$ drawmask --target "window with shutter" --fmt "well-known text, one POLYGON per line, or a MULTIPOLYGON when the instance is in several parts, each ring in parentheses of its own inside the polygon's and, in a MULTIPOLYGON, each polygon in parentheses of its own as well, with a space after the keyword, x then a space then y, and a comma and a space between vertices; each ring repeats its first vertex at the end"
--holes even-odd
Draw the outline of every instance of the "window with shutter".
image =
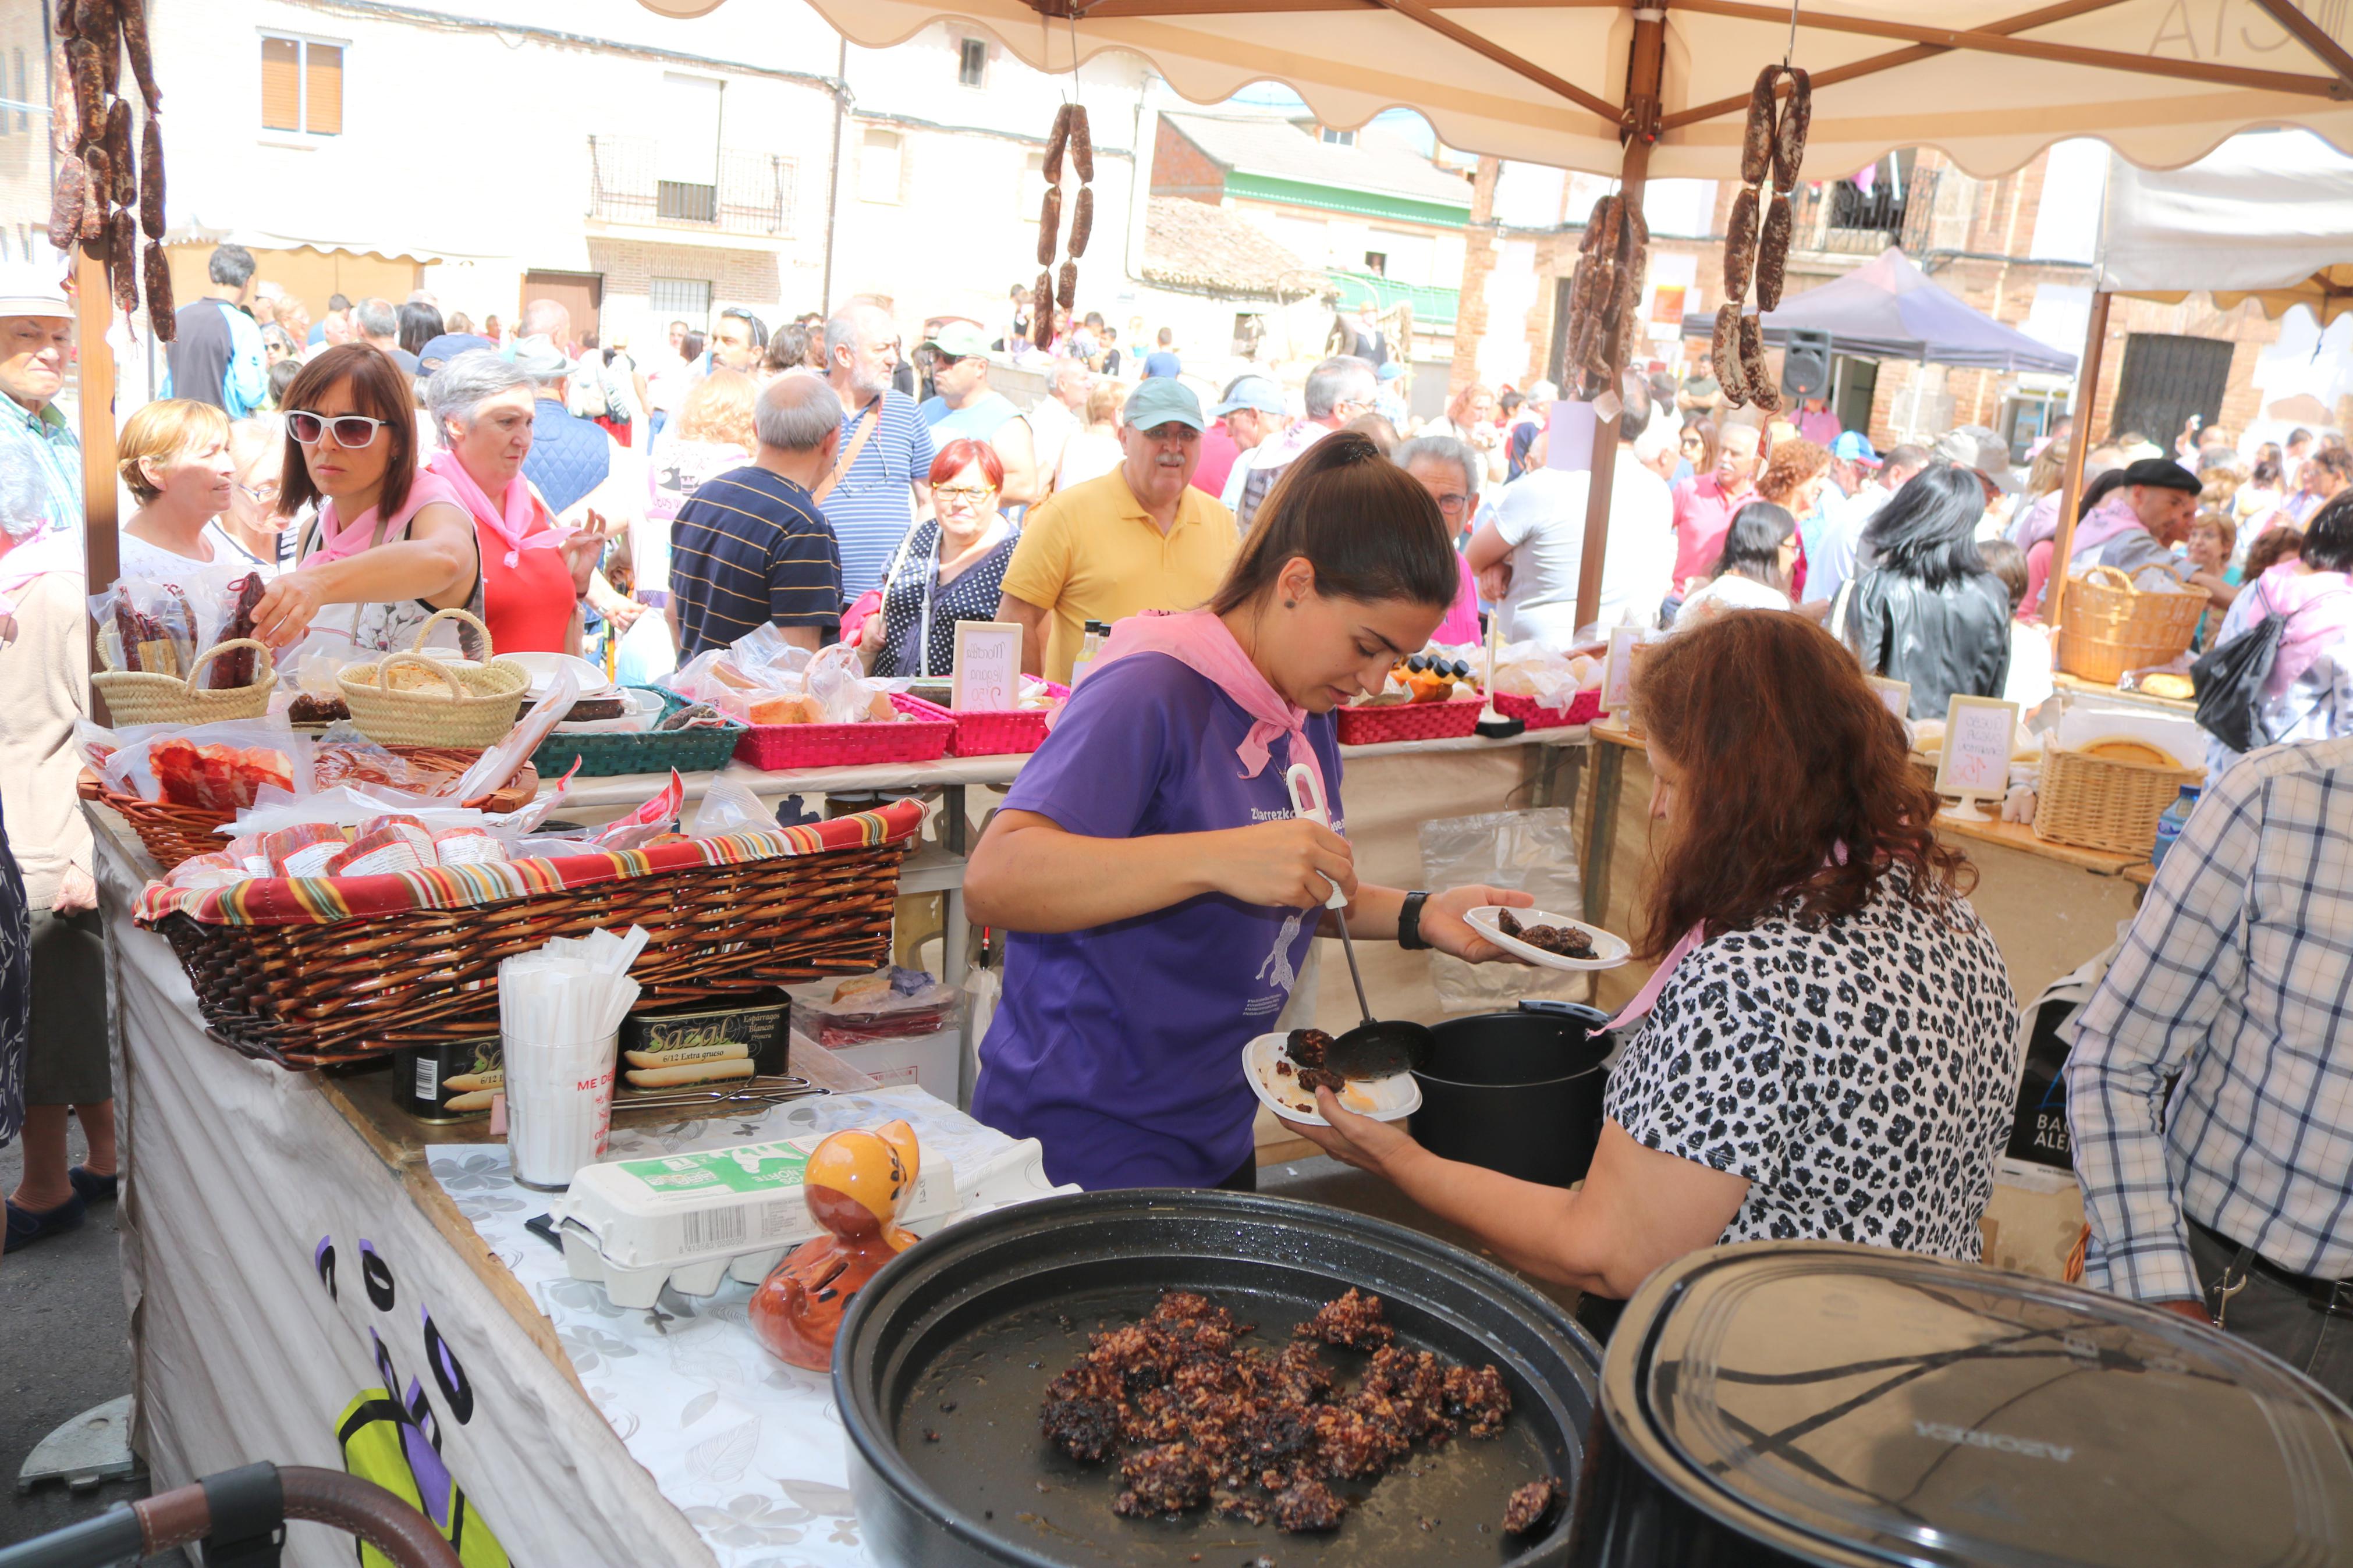
POLYGON ((342 47, 314 43, 305 44, 305 82, 304 129, 313 134, 336 135, 342 132, 343 51, 342 47))
POLYGON ((298 40, 265 37, 261 41, 262 123, 266 129, 297 132, 301 129, 300 55, 301 47, 298 40))

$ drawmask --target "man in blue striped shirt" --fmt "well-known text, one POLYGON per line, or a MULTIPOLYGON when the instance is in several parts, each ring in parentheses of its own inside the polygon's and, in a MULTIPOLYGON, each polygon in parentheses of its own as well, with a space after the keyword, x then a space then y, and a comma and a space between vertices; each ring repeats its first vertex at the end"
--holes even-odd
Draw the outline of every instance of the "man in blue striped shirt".
POLYGON ((839 560, 832 530, 820 513, 811 490, 835 466, 841 431, 839 400, 823 380, 809 373, 786 373, 763 390, 754 414, 759 450, 752 464, 704 481, 680 510, 671 527, 670 611, 682 660, 732 643, 765 624, 775 624, 788 643, 813 650, 838 638, 842 604, 839 560))
POLYGON ((898 363, 897 330, 887 312, 868 303, 844 307, 827 321, 823 339, 828 381, 843 407, 839 453, 814 489, 839 544, 846 603, 880 587, 890 565, 919 517, 931 510, 928 477, 936 451, 934 436, 918 413, 916 404, 891 384, 898 363))

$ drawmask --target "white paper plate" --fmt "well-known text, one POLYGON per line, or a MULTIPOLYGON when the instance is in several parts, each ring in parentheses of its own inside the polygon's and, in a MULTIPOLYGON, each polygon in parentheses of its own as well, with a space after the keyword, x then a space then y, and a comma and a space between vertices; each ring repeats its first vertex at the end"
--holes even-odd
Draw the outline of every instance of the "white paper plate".
POLYGON ((578 682, 578 696, 585 697, 605 693, 612 689, 612 683, 600 666, 575 656, 548 652, 522 652, 513 654, 498 654, 499 658, 522 666, 532 674, 531 695, 533 700, 545 694, 558 668, 570 668, 578 682))
POLYGON ((1588 923, 1533 909, 1516 908, 1510 911, 1523 927, 1541 924, 1581 930, 1591 942, 1597 956, 1585 960, 1559 956, 1502 933, 1497 924, 1500 906, 1481 906, 1469 910, 1463 918, 1480 934, 1502 949, 1539 966, 1572 972, 1599 971, 1621 966, 1630 958, 1630 945, 1623 939, 1588 923))
MULTIPOLYGON (((1282 1058, 1287 1033, 1261 1034, 1249 1043, 1242 1055, 1245 1076, 1259 1099, 1279 1115, 1293 1121, 1317 1126, 1330 1125, 1315 1107, 1314 1097, 1300 1089, 1294 1078, 1277 1073, 1275 1064, 1282 1058)), ((1418 1079, 1409 1072, 1401 1072, 1386 1079, 1352 1082, 1340 1097, 1345 1107, 1377 1121, 1389 1121, 1404 1118, 1421 1107, 1422 1097, 1418 1079)))

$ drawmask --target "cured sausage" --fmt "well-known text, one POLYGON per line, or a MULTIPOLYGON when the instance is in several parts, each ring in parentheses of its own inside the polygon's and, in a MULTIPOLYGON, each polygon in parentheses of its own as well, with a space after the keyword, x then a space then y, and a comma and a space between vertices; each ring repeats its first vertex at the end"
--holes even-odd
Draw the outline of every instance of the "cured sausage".
POLYGON ((1756 282, 1757 300, 1761 310, 1777 310, 1782 296, 1788 254, 1792 239, 1793 214, 1788 195, 1775 194, 1763 224, 1757 265, 1756 282))
POLYGON ((89 149, 102 143, 106 118, 104 84, 98 47, 87 38, 78 38, 66 47, 79 117, 76 151, 83 153, 87 163, 89 149))
POLYGON ((1053 279, 1049 271, 1041 269, 1034 285, 1032 305, 1032 341, 1034 345, 1042 350, 1050 347, 1054 336, 1054 294, 1053 279))
POLYGON ((1729 217, 1724 261, 1724 289, 1726 300, 1736 304, 1745 303, 1748 296, 1749 281, 1755 268, 1758 220, 1759 194, 1756 187, 1744 188, 1736 197, 1729 217))
POLYGON ((1788 100, 1779 118, 1773 142, 1774 182, 1777 190, 1785 194, 1794 189, 1799 178, 1810 120, 1810 82, 1808 71, 1798 68, 1788 68, 1792 85, 1788 100))
POLYGON ((1069 138, 1072 106, 1065 102, 1058 110, 1046 144, 1042 172, 1048 185, 1058 185, 1060 181, 1062 163, 1069 138))
POLYGON ((131 110, 127 101, 117 98, 109 110, 106 136, 106 144, 113 180, 108 196, 112 205, 132 205, 137 202, 137 161, 131 132, 131 110))
POLYGON ((105 99, 112 99, 119 86, 121 51, 120 43, 116 0, 79 0, 77 25, 84 41, 92 44, 96 49, 100 74, 99 80, 105 99))
POLYGON ((111 157, 102 142, 84 148, 82 155, 86 172, 87 203, 82 226, 82 235, 85 239, 103 237, 106 231, 107 213, 113 187, 113 172, 111 157), (91 234, 92 222, 89 215, 92 207, 96 209, 98 234, 91 234))
POLYGON ((1769 65, 1761 69, 1754 85, 1744 132, 1742 156, 1742 184, 1754 187, 1767 177, 1777 140, 1777 110, 1776 88, 1781 67, 1769 65))
POLYGON ((79 37, 78 16, 78 0, 58 0, 55 25, 55 36, 62 42, 70 42, 79 37))
POLYGON ((1069 130, 1069 151, 1072 168, 1082 184, 1091 183, 1094 173, 1094 159, 1087 112, 1082 104, 1069 105, 1071 116, 1069 130))
POLYGON ((58 178, 53 188, 53 198, 47 230, 52 245, 60 249, 69 249, 79 235, 86 193, 87 172, 79 158, 69 153, 61 160, 58 178))
POLYGON ((1062 310, 1069 310, 1074 309, 1077 282, 1077 268, 1074 261, 1066 260, 1061 264, 1057 296, 1057 303, 1062 310))
POLYGON ((109 237, 109 270, 114 305, 134 319, 139 309, 140 248, 137 216, 127 207, 115 207, 111 219, 109 237))
POLYGON ((1614 262, 1619 253, 1619 243, 1621 236, 1623 203, 1617 195, 1603 196, 1597 203, 1589 225, 1598 225, 1601 230, 1596 251, 1602 258, 1614 262))
POLYGON ((144 248, 143 268, 148 315, 151 328, 157 341, 167 343, 175 341, 176 328, 174 300, 167 257, 160 242, 151 240, 144 248))
POLYGON ((1743 315, 1739 331, 1741 372, 1747 387, 1749 402, 1765 412, 1778 412, 1782 406, 1777 384, 1766 357, 1760 317, 1753 315, 1743 315))
POLYGON ((153 75, 153 67, 143 0, 115 0, 124 47, 148 111, 152 114, 161 108, 161 93, 153 75))
POLYGON ((1051 265, 1059 248, 1061 190, 1058 184, 1049 184, 1045 190, 1040 210, 1037 253, 1038 263, 1042 267, 1051 265))
POLYGON ((1091 235, 1093 217, 1093 199, 1091 187, 1083 185, 1077 192, 1067 245, 1067 255, 1074 259, 1083 257, 1091 235))
POLYGON ((1720 387, 1731 406, 1742 406, 1747 402, 1746 383, 1740 371, 1739 350, 1740 306, 1727 301, 1718 309, 1711 350, 1711 363, 1720 387))
POLYGON ((151 114, 142 127, 139 197, 139 206, 142 230, 150 240, 162 240, 165 228, 165 193, 164 157, 159 121, 151 114))
POLYGON ((1569 294, 1567 363, 1573 372, 1583 365, 1588 353, 1590 341, 1598 329, 1599 311, 1593 305, 1593 292, 1599 264, 1596 258, 1588 257, 1577 262, 1572 273, 1569 294))

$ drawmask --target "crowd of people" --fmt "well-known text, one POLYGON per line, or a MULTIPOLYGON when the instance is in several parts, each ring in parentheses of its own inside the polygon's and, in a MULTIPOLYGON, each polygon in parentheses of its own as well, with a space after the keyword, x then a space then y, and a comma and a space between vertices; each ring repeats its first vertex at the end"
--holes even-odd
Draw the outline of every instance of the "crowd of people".
MULTIPOLYGON (((1620 1296, 1665 1255, 1725 1237, 1825 1233, 1969 1258, 2014 1065, 2014 998, 1967 899, 1968 868, 1925 826, 1935 811, 1863 674, 1907 682, 1914 719, 1941 718, 1952 695, 2048 697, 2052 654, 2039 620, 2051 576, 2099 564, 2177 577, 2209 596, 2206 647, 2284 622, 2264 714, 2274 749, 2227 773, 2165 867, 2130 944, 2081 1022, 2073 1082, 2096 1282, 2200 1314, 2235 1270, 2292 1293, 2353 1273, 2341 1182, 2259 1130, 2283 1114, 2349 1140, 2327 1072, 2276 1082, 2263 1053, 2328 1037, 2336 944, 2288 912, 2276 942, 2232 923, 2253 878, 2336 888, 2348 861, 2330 817, 2334 769, 2353 764, 2353 458, 2335 436, 2247 450, 2193 422, 2168 453, 2129 431, 2089 449, 2069 561, 2054 563, 2068 430, 2021 455, 1976 426, 1881 450, 1814 399, 1775 420, 1727 406, 1707 363, 1623 377, 1596 621, 1577 616, 1592 471, 1568 456, 1556 389, 1460 387, 1421 422, 1384 346, 1314 363, 1295 393, 1259 367, 1203 395, 1167 330, 1136 359, 1099 315, 1059 319, 1039 351, 1018 289, 1002 322, 926 321, 911 352, 890 310, 863 299, 774 328, 738 306, 633 353, 544 298, 478 325, 432 300, 332 299, 317 322, 237 246, 217 247, 206 295, 182 308, 167 395, 132 412, 119 437, 122 575, 259 574, 257 634, 281 653, 404 649, 424 631, 480 654, 466 608, 501 652, 593 652, 651 674, 765 626, 801 647, 851 642, 871 672, 912 679, 948 674, 961 621, 1018 624, 1024 671, 1066 684, 1087 658, 1095 697, 1077 699, 972 858, 971 908, 1015 935, 975 1110, 1083 1179, 1247 1183, 1246 1110, 1227 1092, 1175 1105, 1145 1134, 1085 1103, 1097 1071, 1040 1010, 1092 995, 1173 1094, 1209 1030, 1187 1021, 1290 972, 1322 877, 1348 889, 1366 931, 1477 960, 1495 954, 1459 917, 1498 889, 1427 894, 1357 885, 1344 840, 1279 809, 1267 742, 1338 775, 1327 710, 1428 641, 1538 640, 1567 651, 1629 624, 1662 639, 1641 676, 1665 849, 1642 949, 1661 965, 1610 1100, 1612 1126, 1582 1197, 1512 1192, 1327 1100, 1317 1141, 1474 1230, 1540 1203, 1557 1223, 1490 1239, 1535 1271, 1620 1296), (1796 1029, 1846 1052, 1870 1032, 1800 1000, 1728 1021, 1709 998, 1823 963, 1867 990, 1897 951, 1928 953, 1915 1041, 1966 1041, 1881 1084, 1943 1163, 1923 1172, 1883 1122, 1845 1129, 1875 1161, 1867 1209, 1822 1186, 1817 1165, 1717 1137, 1749 1092, 1736 1068, 1796 1029), (1703 1031, 1739 1042, 1722 1075, 1696 1074, 1684 1046, 1703 1031), (2174 1073, 2203 1109, 2194 1128, 2157 1115, 2174 1073), (1011 366, 1043 381, 1027 405, 997 384, 1011 366), (1150 1020, 1120 999, 1140 984, 1167 1004, 1150 1020), (1135 875, 1095 876, 1115 839, 1135 875)), ((0 280, 0 665, 14 700, 0 714, 7 903, 31 919, 0 922, 0 1140, 24 1131, 25 1176, 7 1205, 7 1250, 72 1229, 117 1184, 89 832, 74 802, 71 727, 86 711, 81 454, 57 406, 72 349, 71 308, 55 278, 0 280), (85 1130, 85 1163, 68 1163, 69 1119, 85 1130)))

